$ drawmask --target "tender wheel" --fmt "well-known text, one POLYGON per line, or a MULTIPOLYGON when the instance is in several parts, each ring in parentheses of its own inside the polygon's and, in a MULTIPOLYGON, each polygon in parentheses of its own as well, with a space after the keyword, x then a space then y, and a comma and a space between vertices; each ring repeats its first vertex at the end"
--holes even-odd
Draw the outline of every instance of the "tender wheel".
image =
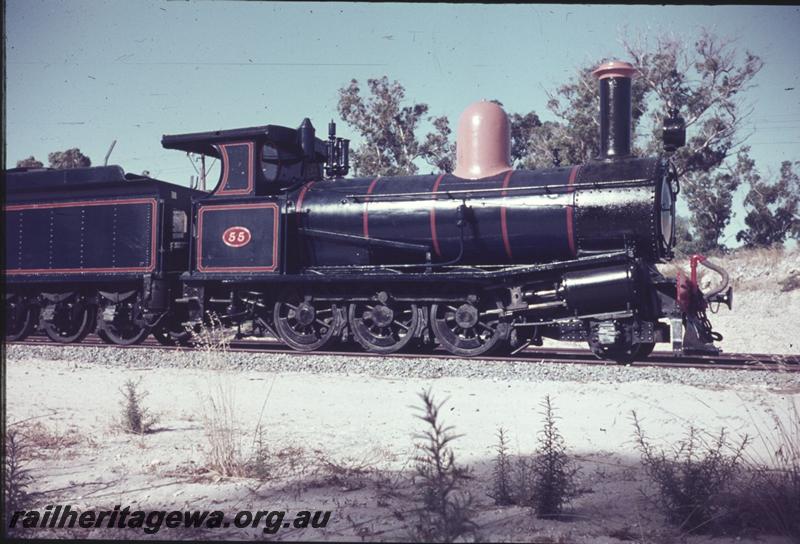
POLYGON ((29 298, 16 295, 11 295, 6 300, 6 313, 5 336, 6 341, 16 341, 21 340, 28 336, 35 328, 37 314, 36 310, 30 303, 29 298))
POLYGON ((136 323, 140 315, 141 309, 138 302, 138 297, 134 296, 114 304, 108 302, 99 315, 97 326, 97 333, 105 342, 120 345, 132 345, 140 343, 150 334, 150 328, 136 323))
POLYGON ((97 321, 97 335, 106 342, 120 346, 128 346, 141 343, 150 333, 150 328, 136 323, 140 309, 136 298, 131 298, 115 304, 108 303, 98 316, 97 321))
POLYGON ((419 323, 419 311, 417 305, 412 303, 393 301, 384 293, 380 293, 375 301, 350 303, 348 314, 348 323, 355 338, 360 345, 369 352, 386 354, 398 351, 406 346, 413 338, 419 323))
POLYGON ((591 351, 599 358, 613 361, 619 364, 628 364, 638 360, 644 360, 653 350, 655 346, 654 342, 634 343, 627 339, 617 322, 601 322, 589 324, 588 344, 591 351), (601 337, 605 337, 606 343, 601 343, 601 337))
POLYGON ((275 327, 282 340, 293 349, 300 351, 311 351, 319 349, 329 344, 334 338, 335 332, 340 328, 341 320, 338 308, 335 304, 313 300, 311 296, 299 297, 295 296, 275 303, 274 310, 274 317, 275 327))
POLYGON ((655 346, 655 342, 647 342, 638 344, 638 350, 636 356, 636 360, 643 360, 647 358, 653 351, 655 346))
POLYGON ((589 346, 592 352, 601 359, 610 360, 620 364, 629 364, 638 360, 640 361, 646 359, 654 349, 656 343, 639 343, 619 345, 601 346, 590 339, 589 346))
POLYGON ((55 342, 64 343, 80 342, 95 328, 95 308, 84 301, 72 297, 66 300, 46 306, 43 312, 43 323, 42 328, 49 338, 55 342))
POLYGON ((502 305, 500 301, 492 301, 483 305, 477 302, 477 297, 471 296, 454 304, 432 304, 430 311, 430 323, 435 336, 443 348, 455 355, 469 357, 485 354, 494 348, 500 347, 505 341, 508 334, 509 325, 502 320, 502 305))
POLYGON ((154 337, 161 345, 168 346, 174 346, 178 345, 185 346, 190 346, 192 337, 190 332, 185 330, 179 322, 175 321, 160 325, 153 329, 152 333, 154 337))

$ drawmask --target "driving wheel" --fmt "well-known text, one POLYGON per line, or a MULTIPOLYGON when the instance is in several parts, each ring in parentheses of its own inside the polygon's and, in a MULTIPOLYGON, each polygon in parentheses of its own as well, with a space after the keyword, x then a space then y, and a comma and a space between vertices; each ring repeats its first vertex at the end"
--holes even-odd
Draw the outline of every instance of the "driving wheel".
POLYGON ((413 338, 419 323, 419 310, 416 304, 391 300, 385 293, 379 293, 375 300, 366 302, 354 302, 349 305, 348 320, 352 333, 359 344, 368 352, 387 354, 398 351, 407 345, 413 338))
POLYGON ((341 324, 340 312, 335 304, 323 301, 315 300, 310 296, 291 296, 274 304, 274 321, 276 330, 284 342, 293 349, 300 351, 310 351, 317 350, 329 344, 334 339, 334 335, 341 324))
POLYGON ((444 349, 455 355, 468 357, 486 354, 495 348, 502 346, 508 334, 509 326, 503 318, 503 310, 502 303, 498 300, 491 300, 484 304, 479 303, 477 296, 470 296, 453 303, 438 303, 431 305, 430 316, 431 327, 437 340, 444 349))

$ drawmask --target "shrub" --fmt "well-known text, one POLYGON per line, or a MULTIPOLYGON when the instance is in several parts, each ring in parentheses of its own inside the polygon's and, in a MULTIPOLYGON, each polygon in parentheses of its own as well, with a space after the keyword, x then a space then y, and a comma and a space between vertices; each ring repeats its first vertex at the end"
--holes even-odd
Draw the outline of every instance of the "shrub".
POLYGON ((645 471, 658 488, 658 499, 669 521, 688 533, 707 531, 719 525, 729 511, 726 501, 726 495, 732 488, 732 481, 739 473, 743 452, 749 440, 745 436, 738 445, 731 445, 724 429, 709 444, 702 439, 697 429, 690 427, 686 437, 678 443, 671 453, 656 449, 645 436, 635 412, 632 413, 636 441, 645 471))
POLYGON ((499 428, 497 433, 498 441, 496 448, 497 454, 493 471, 493 482, 492 491, 488 494, 494 501, 496 505, 503 506, 515 504, 514 491, 513 487, 511 465, 508 452, 506 433, 503 428, 499 428))
POLYGON ((539 446, 529 465, 532 496, 528 497, 526 503, 534 508, 538 517, 549 519, 560 517, 565 504, 577 494, 576 478, 578 470, 566 452, 563 438, 557 428, 556 419, 549 395, 542 402, 544 426, 539 435, 539 446))
MULTIPOLYGON (((26 467, 26 460, 28 454, 29 446, 24 436, 17 429, 9 428, 5 434, 4 485, 5 509, 7 516, 18 510, 25 510, 29 501, 28 487, 31 480, 30 472, 26 467)), ((6 528, 10 520, 6 519, 6 528)))
POLYGON ((422 507, 415 510, 418 520, 413 535, 415 539, 425 542, 450 542, 470 534, 474 536, 477 530, 477 524, 470 519, 474 516, 472 498, 464 489, 466 482, 472 478, 469 470, 456 464, 450 443, 461 435, 454 435, 452 426, 445 427, 439 419, 439 413, 443 403, 437 405, 428 390, 419 394, 423 402, 422 415, 417 416, 428 424, 428 429, 415 437, 423 441, 417 443, 416 470, 414 481, 422 496, 422 507))
POLYGON ((142 406, 142 401, 149 394, 144 391, 140 391, 141 379, 137 380, 128 379, 120 390, 120 392, 123 396, 122 402, 121 425, 126 432, 140 434, 148 433, 157 422, 158 418, 150 414, 146 408, 142 406))

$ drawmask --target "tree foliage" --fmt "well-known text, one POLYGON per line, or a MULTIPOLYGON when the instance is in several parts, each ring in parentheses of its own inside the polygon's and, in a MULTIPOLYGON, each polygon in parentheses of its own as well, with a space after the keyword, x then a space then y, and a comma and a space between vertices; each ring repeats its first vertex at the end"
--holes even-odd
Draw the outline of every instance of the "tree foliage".
POLYGON ((91 161, 89 157, 81 153, 79 148, 71 148, 64 151, 49 153, 48 158, 50 168, 59 169, 65 169, 87 167, 91 166, 91 161))
POLYGON ((451 131, 447 117, 428 117, 428 105, 423 103, 404 105, 405 88, 397 81, 389 82, 387 76, 367 81, 368 95, 364 96, 357 80, 353 79, 348 86, 339 89, 338 111, 342 119, 362 136, 363 143, 353 151, 352 156, 354 170, 357 175, 413 175, 419 170, 414 161, 421 159, 438 169, 449 172, 453 167, 455 146, 450 140, 451 131), (434 130, 421 139, 416 136, 421 124, 425 119, 432 123, 434 130))
POLYGON ((747 228, 738 232, 736 238, 748 247, 767 247, 783 243, 788 236, 800 240, 800 178, 794 169, 800 162, 784 161, 781 166, 779 179, 775 182, 764 181, 756 171, 752 160, 750 160, 748 181, 750 188, 744 201, 746 211, 745 222, 747 228))
MULTIPOLYGON (((48 167, 54 169, 66 169, 87 167, 91 166, 91 159, 82 153, 79 148, 71 148, 64 151, 57 151, 48 154, 48 167)), ((38 160, 32 155, 22 160, 18 160, 16 164, 17 168, 43 168, 44 166, 42 162, 38 160)))
MULTIPOLYGON (((733 193, 747 174, 740 162, 723 172, 718 171, 737 151, 746 136, 741 134, 743 121, 748 113, 741 97, 763 65, 760 58, 747 51, 742 56, 733 42, 703 30, 693 45, 672 35, 661 35, 652 44, 644 40, 623 42, 627 56, 638 70, 632 86, 632 120, 636 151, 647 154, 657 154, 662 150, 661 135, 663 118, 670 108, 677 108, 687 125, 687 145, 674 153, 673 158, 684 189, 683 195, 692 214, 690 219, 698 249, 707 250, 720 247, 719 237, 731 218, 733 193)), ((581 163, 596 157, 599 151, 598 132, 599 99, 596 80, 590 73, 599 63, 609 59, 601 59, 579 71, 577 76, 550 95, 548 106, 559 121, 544 123, 531 133, 523 166, 533 168, 548 166, 552 161, 552 149, 559 148, 564 161, 573 164, 581 163)))
MULTIPOLYGON (((738 49, 736 42, 703 29, 693 42, 671 34, 623 40, 626 56, 638 70, 632 85, 632 116, 635 154, 654 155, 662 153, 662 121, 670 109, 677 109, 687 125, 687 145, 671 154, 682 186, 681 196, 690 212, 680 244, 685 251, 699 252, 726 249, 722 236, 733 215, 734 192, 741 186, 750 187, 746 202, 748 227, 736 236, 748 246, 778 243, 797 234, 796 179, 792 165, 784 165, 779 182, 767 183, 758 176, 748 149, 741 146, 750 134, 744 133, 744 122, 750 112, 744 97, 764 63, 756 54, 738 49)), ((446 117, 431 117, 425 103, 404 105, 405 88, 385 77, 368 80, 368 94, 364 97, 356 79, 339 91, 339 114, 364 140, 353 153, 354 170, 361 175, 416 174, 421 159, 440 171, 451 172, 454 166, 455 145, 451 140, 452 131, 446 117), (419 139, 416 135, 424 121, 430 121, 434 129, 419 139)), ((580 69, 574 77, 549 95, 547 107, 555 116, 555 121, 543 121, 537 112, 510 113, 512 161, 516 167, 531 169, 553 166, 555 151, 563 164, 581 164, 599 155, 599 97, 597 82, 591 73, 599 63, 610 59, 600 59, 580 69)))
POLYGON ((28 158, 17 161, 16 166, 18 168, 43 168, 43 163, 39 161, 33 156, 26 157, 28 158))

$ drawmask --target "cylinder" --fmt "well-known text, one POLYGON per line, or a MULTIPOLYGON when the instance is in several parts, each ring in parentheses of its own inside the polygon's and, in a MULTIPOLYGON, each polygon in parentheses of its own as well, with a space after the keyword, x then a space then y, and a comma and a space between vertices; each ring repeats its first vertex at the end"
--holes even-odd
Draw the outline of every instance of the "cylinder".
POLYGON ((600 129, 600 152, 599 159, 615 159, 629 156, 631 152, 632 112, 631 94, 632 80, 636 69, 628 62, 612 61, 601 65, 591 73, 599 79, 600 117, 599 121, 600 129))
POLYGON ((562 285, 564 299, 571 310, 583 315, 604 312, 625 310, 634 299, 637 280, 636 269, 628 265, 619 265, 597 269, 592 269, 570 272, 564 275, 562 285))

